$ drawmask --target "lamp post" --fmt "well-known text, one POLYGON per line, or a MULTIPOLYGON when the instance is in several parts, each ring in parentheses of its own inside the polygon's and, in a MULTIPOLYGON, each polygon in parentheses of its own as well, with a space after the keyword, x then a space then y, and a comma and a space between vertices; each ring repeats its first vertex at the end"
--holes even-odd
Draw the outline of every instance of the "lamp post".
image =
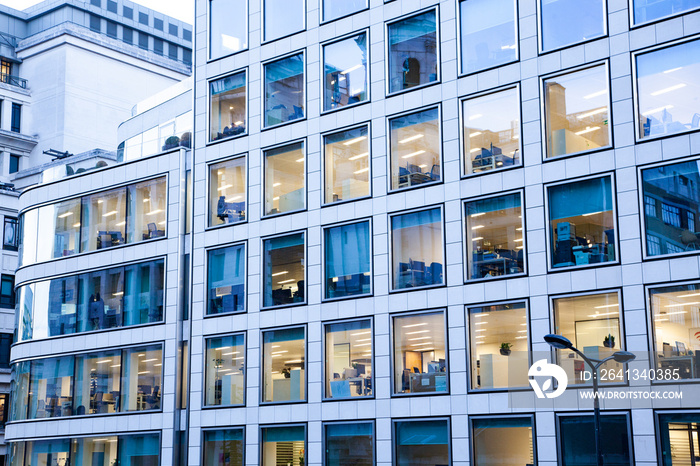
POLYGON ((597 395, 598 391, 598 385, 597 372, 598 368, 606 362, 612 360, 624 364, 633 360, 637 357, 633 353, 625 351, 617 351, 612 355, 602 360, 589 358, 573 345, 570 340, 560 335, 552 334, 547 334, 544 339, 550 346, 556 349, 568 349, 573 351, 580 356, 588 365, 592 370, 593 393, 594 401, 594 432, 596 449, 597 465, 604 466, 604 459, 601 446, 600 409, 599 400, 597 395))

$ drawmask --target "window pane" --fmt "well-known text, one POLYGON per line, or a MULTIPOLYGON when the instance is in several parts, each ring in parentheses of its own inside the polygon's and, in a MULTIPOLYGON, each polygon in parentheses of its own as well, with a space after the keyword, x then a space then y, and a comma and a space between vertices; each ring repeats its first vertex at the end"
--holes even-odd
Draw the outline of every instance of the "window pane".
POLYGON ((123 325, 127 326, 159 322, 163 320, 164 286, 164 260, 126 266, 125 271, 125 294, 123 302, 124 310, 123 325))
POLYGON ((79 283, 78 312, 79 332, 105 329, 117 327, 122 325, 122 318, 124 291, 124 268, 119 268, 103 270, 82 274, 78 277, 79 283))
POLYGON ((263 241, 264 257, 264 307, 275 306, 300 302, 305 302, 305 248, 304 233, 268 239, 263 241))
POLYGON ((371 276, 370 267, 370 247, 369 222, 358 223, 329 228, 324 231, 325 247, 324 265, 325 269, 325 288, 326 298, 344 297, 369 293, 371 276))
POLYGON ((295 211, 304 209, 306 200, 305 183, 305 165, 304 142, 299 142, 289 145, 264 151, 265 175, 265 214, 268 215, 295 211))
POLYGON ((524 302, 472 308, 468 309, 471 351, 471 389, 477 389, 528 387, 529 347, 527 311, 524 302))
MULTIPOLYGON (((328 45, 323 46, 324 60, 324 111, 338 108, 367 100, 368 79, 367 58, 367 33, 363 33, 328 45)), ((338 5, 348 5, 352 7, 354 2, 365 4, 364 0, 342 0, 331 2, 338 5)), ((325 0, 326 5, 330 2, 325 0)))
POLYGON ((99 437, 91 437, 74 439, 71 441, 72 445, 70 464, 85 466, 106 466, 118 464, 117 454, 118 436, 101 436, 99 437))
POLYGON ((391 218, 392 234, 392 247, 393 289, 399 289, 440 284, 444 284, 443 265, 443 244, 441 210, 439 208, 424 211, 398 215, 391 218))
POLYGON ((4 221, 3 249, 17 251, 19 243, 19 238, 18 219, 5 216, 4 221))
POLYGON ((361 127, 324 136, 325 176, 325 203, 330 203, 370 196, 370 164, 368 126, 361 127))
POLYGON ((76 356, 75 403, 75 415, 115 413, 119 411, 120 394, 121 351, 117 350, 76 356))
MULTIPOLYGON (((267 127, 294 120, 304 118, 305 95, 304 90, 304 56, 302 52, 264 65, 265 87, 265 122, 263 126, 267 127)), ((280 11, 288 12, 290 9, 289 0, 285 0, 285 6, 280 5, 280 11)), ((272 0, 265 0, 266 4, 272 0)), ((290 19, 286 15, 286 20, 290 19)), ((273 0, 276 2, 281 0, 273 0)))
POLYGON ((547 157, 551 157, 576 153, 608 146, 611 144, 609 118, 609 99, 607 74, 604 66, 596 67, 544 80, 547 142, 547 157))
POLYGON ((210 82, 210 141, 246 133, 246 106, 246 72, 241 72, 218 80, 210 82))
POLYGON ((74 199, 45 206, 40 208, 37 253, 37 260, 42 261, 74 254, 78 252, 79 243, 81 206, 80 199, 74 199))
POLYGON ((520 99, 517 87, 500 92, 470 99, 462 102, 464 141, 463 149, 465 165, 465 174, 478 173, 521 164, 520 145, 520 99))
POLYGON ((438 107, 389 120, 390 130, 391 189, 398 189, 428 183, 441 181, 440 150, 441 146, 439 112, 438 107))
POLYGON ((325 425, 325 465, 350 466, 370 466, 374 464, 374 425, 370 422, 360 422, 362 423, 344 424, 329 424, 325 425))
POLYGON ((449 439, 450 435, 448 420, 426 420, 422 421, 400 421, 394 423, 395 436, 396 466, 424 466, 446 465, 450 464, 449 439))
POLYGON ((245 342, 243 334, 207 339, 206 353, 206 399, 205 404, 209 406, 216 405, 239 405, 244 403, 245 379, 244 375, 245 367, 245 342))
POLYGON ((550 230, 552 241, 552 267, 560 267, 608 262, 616 260, 615 243, 615 225, 613 213, 613 196, 610 177, 604 177, 549 187, 548 189, 550 230))
POLYGON ((204 452, 204 466, 218 466, 222 465, 235 466, 244 466, 244 453, 245 445, 243 429, 225 429, 227 430, 204 431, 204 444, 203 448, 204 452))
POLYGON ((445 324, 443 312, 427 313, 393 317, 394 333, 394 393, 426 393, 430 392, 439 393, 448 391, 447 378, 445 324))
POLYGON ((700 455, 700 443, 698 442, 700 429, 700 414, 696 413, 684 413, 662 414, 658 414, 659 424, 662 466, 676 466, 684 464, 693 464, 700 455))
POLYGON ((262 466, 274 466, 278 465, 299 466, 306 464, 305 451, 305 426, 292 426, 290 427, 271 427, 261 428, 262 434, 262 466))
POLYGON ((468 279, 475 279, 485 278, 524 273, 524 264, 525 246, 520 193, 469 202, 465 206, 465 214, 467 221, 466 235, 469 265, 468 270, 468 279))
POLYGON ((306 397, 305 390, 306 386, 305 365, 305 329, 301 327, 263 332, 264 353, 263 358, 264 383, 263 390, 263 402, 277 402, 304 401, 306 397))
POLYGON ((11 309, 15 309, 16 300, 14 286, 15 288, 14 276, 8 275, 2 275, 1 283, 0 288, 0 307, 11 309))
POLYGON ((36 256, 38 229, 38 219, 39 209, 35 208, 27 211, 22 214, 20 218, 20 238, 21 238, 19 251, 20 261, 20 265, 28 265, 36 262, 36 256))
POLYGON ((122 188, 82 197, 81 245, 81 252, 103 249, 125 244, 126 230, 126 188, 122 188))
POLYGON ((215 59, 247 48, 247 0, 215 0, 210 2, 210 58, 215 59))
POLYGON ((634 23, 638 24, 655 20, 663 17, 680 13, 696 8, 700 7, 700 1, 696 0, 666 0, 662 1, 648 0, 633 0, 634 23))
POLYGON ((325 357, 326 379, 325 394, 326 398, 343 398, 369 396, 373 395, 372 372, 373 365, 372 350, 372 329, 370 320, 362 320, 325 325, 325 357))
POLYGON ((323 0, 323 21, 328 21, 348 15, 367 8, 367 0, 323 0))
MULTIPOLYGON (((597 463, 594 434, 594 422, 593 415, 585 415, 583 416, 563 416, 559 418, 559 430, 561 449, 561 466, 585 466, 597 463)), ((623 466, 632 464, 629 445, 630 441, 627 418, 625 415, 602 415, 601 420, 601 428, 602 450, 606 465, 623 466)))
MULTIPOLYGON (((13 343, 13 333, 0 333, 0 368, 5 369, 10 369, 10 356, 11 346, 13 343)), ((2 413, 2 409, 0 409, 0 416, 2 413)))
POLYGON ((534 465, 533 450, 533 435, 531 418, 501 418, 489 419, 480 418, 472 420, 472 430, 474 450, 474 466, 492 466, 508 464, 534 465), (507 443, 502 441, 507 438, 507 443))
POLYGON ((165 177, 134 184, 128 187, 129 198, 128 229, 128 243, 167 236, 166 235, 167 189, 165 177))
POLYGON ((654 351, 657 369, 675 371, 683 379, 700 378, 700 358, 697 353, 700 349, 700 309, 697 298, 700 294, 700 284, 682 285, 650 289, 650 303, 654 321, 654 351))
POLYGON ((209 303, 207 315, 236 312, 245 311, 245 248, 242 244, 230 247, 208 251, 208 281, 209 303))
POLYGON ((9 398, 9 394, 5 393, 0 394, 0 428, 5 428, 5 425, 8 420, 8 412, 9 398))
POLYGON ((436 14, 436 10, 431 10, 424 13, 389 24, 388 28, 389 50, 389 59, 388 68, 390 93, 437 81, 438 77, 438 68, 436 14))
POLYGON ((58 439, 56 440, 30 441, 25 444, 25 464, 34 466, 62 465, 67 465, 70 454, 70 439, 58 439))
MULTIPOLYGON (((10 416, 10 421, 30 419, 34 417, 33 415, 28 416, 28 407, 34 397, 30 396, 29 386, 30 382, 31 361, 23 361, 12 365, 11 400, 12 404, 10 416)), ((32 412, 36 415, 36 409, 32 412)))
POLYGON ((246 157, 239 157, 235 159, 216 164, 210 166, 210 178, 209 199, 210 203, 209 226, 234 223, 246 220, 246 157))
POLYGON ((462 73, 470 73, 504 64, 517 60, 516 11, 516 5, 514 0, 462 0, 460 4, 462 69, 462 73))
POLYGON ((158 466, 160 463, 160 440, 158 434, 143 434, 141 435, 128 435, 119 437, 119 466, 158 466))
POLYGON ((644 215, 647 238, 647 256, 675 253, 677 251, 697 251, 700 247, 700 240, 696 220, 700 214, 700 195, 698 190, 700 186, 700 171, 699 160, 689 161, 642 170, 642 186, 644 194, 644 215), (654 242, 658 247, 653 247, 654 242))
POLYGON ((162 366, 163 359, 161 346, 151 346, 139 348, 130 348, 123 351, 122 363, 124 367, 122 374, 122 386, 123 394, 120 404, 121 411, 129 411, 156 410, 161 408, 162 366))
MULTIPOLYGON (((620 318, 621 312, 617 293, 605 293, 553 299, 555 334, 561 335, 567 338, 588 357, 601 360, 606 358, 619 350, 624 350, 624 343, 622 339, 620 318)), ((581 357, 569 350, 556 349, 557 364, 565 370, 570 385, 575 384, 591 384, 591 375, 590 370, 581 357)), ((611 360, 601 366, 601 370, 608 370, 610 374, 619 374, 623 369, 623 364, 611 360)), ((623 382, 613 378, 600 381, 604 383, 623 382)))
POLYGON ((62 417, 71 415, 73 384, 73 367, 74 359, 71 355, 67 357, 40 359, 31 361, 31 374, 29 398, 29 419, 62 417))
POLYGON ((77 332, 78 276, 72 276, 59 279, 55 279, 36 283, 33 290, 29 290, 31 297, 24 302, 34 306, 34 311, 28 323, 33 326, 33 338, 43 338, 53 336, 71 334, 77 332))
POLYGON ((264 34, 264 41, 268 41, 276 39, 304 30, 305 26, 305 0, 263 0, 264 34))
POLYGON ((542 34, 541 45, 543 52, 602 36, 606 34, 605 4, 604 0, 541 0, 541 20, 542 34))
POLYGON ((700 69, 700 39, 661 49, 636 56, 639 130, 640 138, 672 134, 700 128, 700 106, 691 96, 695 95, 695 90, 700 84, 698 73, 700 69))

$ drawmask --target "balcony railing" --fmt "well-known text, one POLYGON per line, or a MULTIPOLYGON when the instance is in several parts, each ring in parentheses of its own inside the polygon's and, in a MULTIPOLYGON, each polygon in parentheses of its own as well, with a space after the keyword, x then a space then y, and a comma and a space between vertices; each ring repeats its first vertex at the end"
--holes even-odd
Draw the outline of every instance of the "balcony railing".
POLYGON ((0 82, 20 87, 26 90, 27 84, 27 80, 19 77, 10 75, 8 74, 0 73, 0 82))

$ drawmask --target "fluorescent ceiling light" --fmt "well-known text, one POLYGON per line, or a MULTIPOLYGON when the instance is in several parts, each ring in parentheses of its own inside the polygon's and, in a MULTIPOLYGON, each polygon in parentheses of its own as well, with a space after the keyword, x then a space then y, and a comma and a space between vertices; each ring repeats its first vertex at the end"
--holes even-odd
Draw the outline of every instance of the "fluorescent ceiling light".
POLYGON ((365 136, 361 136, 347 141, 343 143, 344 146, 348 146, 362 141, 368 138, 365 136))
POLYGON ((651 96, 656 96, 660 95, 680 89, 686 87, 686 83, 681 83, 665 88, 661 89, 657 91, 650 93, 651 96))
POLYGON ((424 135, 422 134, 417 134, 415 135, 398 141, 400 145, 401 144, 402 144, 410 142, 424 137, 424 135))

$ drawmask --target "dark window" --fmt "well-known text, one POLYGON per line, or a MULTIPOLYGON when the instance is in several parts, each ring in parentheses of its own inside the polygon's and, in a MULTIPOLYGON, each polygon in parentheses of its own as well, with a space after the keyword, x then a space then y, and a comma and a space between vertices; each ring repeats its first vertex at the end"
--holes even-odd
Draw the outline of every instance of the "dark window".
POLYGON ((149 23, 149 18, 147 13, 139 12, 139 23, 146 25, 150 24, 149 23))
POLYGON ((19 133, 21 130, 21 124, 20 126, 21 118, 21 105, 16 103, 12 104, 11 127, 11 131, 19 133))
MULTIPOLYGON (((12 344, 13 340, 13 334, 9 333, 0 333, 0 368, 9 369, 10 365, 10 348, 12 344)), ((0 421, 0 425, 5 423, 0 421)), ((4 415, 2 419, 4 421, 4 415)))
POLYGON ((0 307, 5 308, 14 308, 15 304, 14 279, 14 276, 10 275, 6 275, 2 274, 0 282, 0 307))
POLYGON ((107 9, 108 11, 116 14, 118 10, 117 9, 117 2, 116 2, 112 0, 108 0, 107 3, 107 9))
POLYGON ((3 249, 17 251, 18 247, 18 222, 17 218, 9 217, 6 216, 4 219, 4 228, 3 232, 4 237, 3 242, 3 249))
MULTIPOLYGON (((0 396, 0 429, 4 429, 5 424, 8 420, 9 394, 3 392, 0 396)), ((0 466, 4 466, 5 462, 5 457, 1 455, 0 460, 0 466)))
POLYGON ((91 0, 91 4, 96 6, 101 7, 101 0, 91 0))
POLYGON ((148 50, 149 39, 147 35, 141 32, 139 34, 139 40, 138 44, 140 48, 148 50))
POLYGON ((90 15, 90 29, 96 32, 101 32, 101 22, 100 18, 96 16, 90 15))
POLYGON ((125 6, 123 6, 123 16, 128 19, 133 19, 133 9, 129 7, 125 6))
POLYGON ((129 44, 133 44, 133 30, 125 27, 123 30, 123 40, 124 42, 129 44))
POLYGON ((191 42, 192 38, 192 32, 191 30, 183 29, 183 39, 187 41, 191 42))
POLYGON ((164 44, 163 40, 156 38, 154 38, 154 52, 159 55, 163 55, 164 49, 164 44))
POLYGON ((158 30, 163 31, 164 27, 164 24, 162 19, 154 18, 154 28, 158 30))
POLYGON ((178 48, 176 44, 170 43, 168 45, 168 55, 171 59, 176 60, 178 59, 178 48))
POLYGON ((192 62, 192 51, 188 49, 183 49, 183 59, 182 57, 183 62, 187 64, 191 64, 192 62))
POLYGON ((11 174, 15 173, 19 171, 19 168, 20 156, 11 154, 10 156, 10 160, 9 173, 11 174))
POLYGON ((179 29, 177 25, 171 24, 169 24, 169 34, 174 36, 178 36, 179 29))
POLYGON ((117 38, 117 24, 113 22, 109 21, 107 21, 107 26, 106 31, 108 36, 113 38, 117 38))
MULTIPOLYGON (((567 416, 559 418, 561 452, 560 465, 565 466, 579 466, 596 464, 596 456, 594 434, 594 418, 591 414, 583 416, 567 416)), ((603 415, 601 419, 602 451, 605 457, 605 464, 618 466, 631 465, 631 458, 627 420, 626 415, 603 415)))

